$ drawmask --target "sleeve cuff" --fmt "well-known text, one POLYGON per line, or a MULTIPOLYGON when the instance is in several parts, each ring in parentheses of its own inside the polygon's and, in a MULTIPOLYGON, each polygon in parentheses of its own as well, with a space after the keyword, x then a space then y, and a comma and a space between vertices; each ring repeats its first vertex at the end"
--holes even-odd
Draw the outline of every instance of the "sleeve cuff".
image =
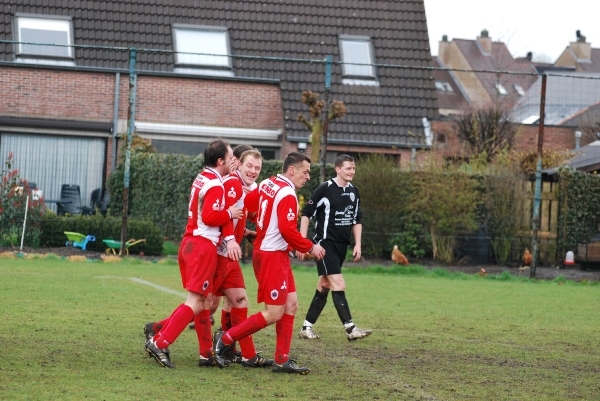
POLYGON ((234 235, 231 235, 224 237, 224 242, 226 242, 226 243, 230 241, 235 239, 234 235))

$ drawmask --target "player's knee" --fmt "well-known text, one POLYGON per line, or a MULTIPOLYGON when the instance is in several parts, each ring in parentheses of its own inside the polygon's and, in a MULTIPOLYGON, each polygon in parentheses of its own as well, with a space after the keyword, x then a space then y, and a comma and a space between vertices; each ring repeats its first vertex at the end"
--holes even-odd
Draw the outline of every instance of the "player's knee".
POLYGON ((248 307, 248 300, 247 296, 243 295, 245 296, 238 296, 235 301, 235 307, 238 308, 244 308, 248 307))

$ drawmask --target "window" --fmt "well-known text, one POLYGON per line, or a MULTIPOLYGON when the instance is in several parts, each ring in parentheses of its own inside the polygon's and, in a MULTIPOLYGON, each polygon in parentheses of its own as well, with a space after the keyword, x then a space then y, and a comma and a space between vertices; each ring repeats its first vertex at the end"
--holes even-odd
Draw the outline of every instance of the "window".
POLYGON ((16 45, 16 54, 17 58, 25 57, 30 58, 73 58, 73 50, 69 46, 73 44, 72 35, 72 21, 70 17, 54 16, 44 16, 28 14, 16 14, 15 18, 16 24, 16 38, 18 42, 23 42, 16 45), (50 44, 52 45, 39 45, 34 43, 50 44))
POLYGON ((233 75, 230 55, 229 38, 227 28, 175 24, 173 27, 175 50, 176 50, 175 63, 177 66, 176 72, 197 73, 209 73, 213 75, 233 75))
POLYGON ((507 93, 506 89, 501 84, 497 83, 496 82, 495 86, 497 90, 497 92, 501 95, 506 95, 507 93))
POLYGON ((520 96, 525 96, 525 92, 521 86, 516 84, 515 83, 514 88, 519 95, 520 96))
POLYGON ((373 65, 373 53, 371 43, 369 37, 357 36, 352 36, 342 35, 340 38, 340 44, 341 56, 343 64, 343 75, 345 79, 368 80, 376 80, 375 69, 373 65))
POLYGON ((435 83, 437 90, 441 91, 442 92, 453 92, 452 86, 447 82, 441 81, 436 81, 435 83))

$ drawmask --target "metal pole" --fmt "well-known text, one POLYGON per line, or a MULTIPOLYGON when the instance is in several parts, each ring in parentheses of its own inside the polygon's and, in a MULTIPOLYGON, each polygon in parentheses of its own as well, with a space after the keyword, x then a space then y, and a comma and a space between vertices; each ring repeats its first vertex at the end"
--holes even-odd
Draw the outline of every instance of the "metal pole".
POLYGON ((113 115, 112 150, 112 154, 111 173, 114 172, 116 166, 117 148, 116 144, 118 135, 118 121, 120 86, 120 73, 116 73, 115 80, 115 89, 114 100, 113 115))
POLYGON ((28 211, 29 194, 26 197, 26 205, 24 218, 23 225, 21 241, 20 245, 20 249, 22 252, 25 232, 26 226, 26 222, 28 211))
POLYGON ((321 160, 320 167, 320 183, 323 183, 325 180, 325 174, 327 153, 326 149, 327 145, 327 135, 329 116, 329 96, 331 84, 332 55, 326 55, 325 74, 325 104, 323 110, 324 119, 322 127, 321 144, 321 152, 320 156, 321 160))
POLYGON ((121 232, 121 241, 120 256, 126 255, 127 227, 128 203, 129 194, 130 178, 131 149, 132 135, 135 129, 135 116, 136 96, 137 76, 135 71, 137 48, 130 48, 129 53, 129 92, 128 115, 127 140, 125 156, 124 175, 122 223, 121 232))
POLYGON ((541 96, 540 103, 540 115, 538 137, 538 145, 537 154, 538 152, 537 165, 535 179, 535 183, 534 206, 532 224, 533 233, 532 238, 532 262, 530 272, 530 278, 535 278, 536 272, 538 249, 540 221, 541 187, 541 174, 542 168, 543 148, 544 126, 545 105, 546 89, 546 81, 547 77, 544 73, 542 76, 541 96))

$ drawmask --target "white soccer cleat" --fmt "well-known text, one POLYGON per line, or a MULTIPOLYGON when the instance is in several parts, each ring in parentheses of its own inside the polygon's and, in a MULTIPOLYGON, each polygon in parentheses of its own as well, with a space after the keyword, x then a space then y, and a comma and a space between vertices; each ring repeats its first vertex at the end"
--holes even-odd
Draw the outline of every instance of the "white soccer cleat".
POLYGON ((299 336, 300 338, 305 339, 318 339, 321 337, 311 329, 313 328, 309 326, 307 326, 300 331, 299 336))
POLYGON ((346 333, 346 334, 348 341, 353 341, 367 337, 372 334, 372 330, 368 329, 362 329, 355 326, 354 326, 353 330, 349 333, 346 333))

